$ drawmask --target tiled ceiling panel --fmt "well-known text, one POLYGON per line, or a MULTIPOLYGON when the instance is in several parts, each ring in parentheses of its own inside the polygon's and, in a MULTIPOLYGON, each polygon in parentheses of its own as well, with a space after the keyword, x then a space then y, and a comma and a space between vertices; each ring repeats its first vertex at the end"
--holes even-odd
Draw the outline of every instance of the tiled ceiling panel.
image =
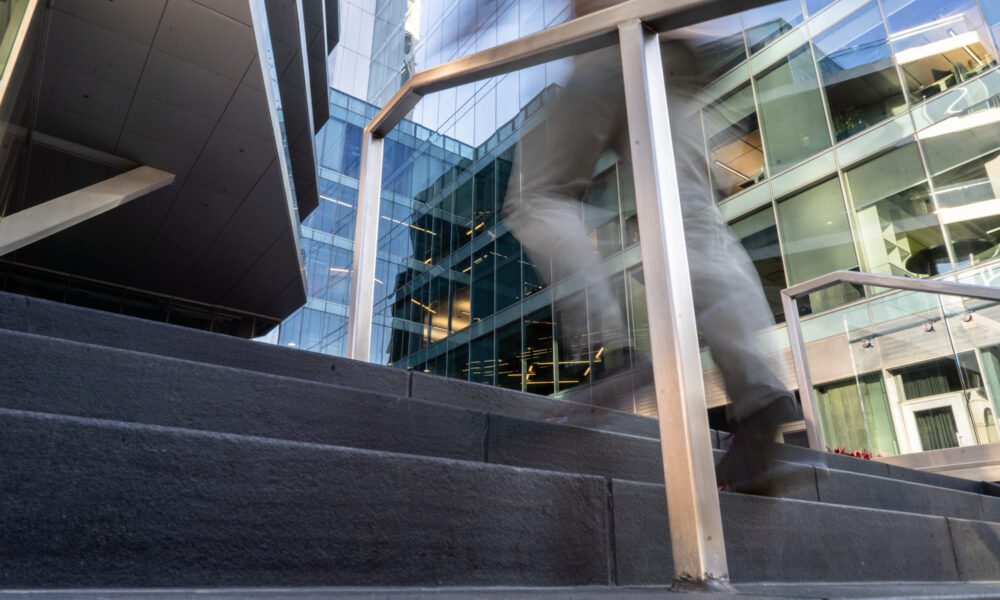
POLYGON ((52 104, 42 102, 39 107, 36 119, 35 130, 48 134, 101 151, 111 153, 115 152, 117 142, 121 132, 121 128, 70 112, 52 104))
POLYGON ((58 10, 50 10, 50 25, 45 59, 99 78, 116 85, 134 90, 140 77, 149 47, 135 40, 58 10))
POLYGON ((195 154, 201 151, 216 125, 216 121, 173 106, 142 94, 136 94, 124 130, 195 154))
POLYGON ((250 10, 250 2, 247 0, 194 0, 200 4, 248 26, 252 26, 252 20, 250 10))
POLYGON ((42 95, 49 99, 49 104, 80 116, 98 121, 116 128, 121 128, 127 116, 134 90, 111 83, 106 80, 50 61, 45 66, 46 76, 43 80, 42 95))
POLYGON ((159 23, 167 0, 53 0, 52 4, 53 8, 80 18, 124 36, 132 38, 146 45, 153 36, 159 23))
POLYGON ((191 0, 171 0, 168 4, 153 44, 158 49, 208 69, 227 78, 240 81, 257 53, 253 33, 249 27, 191 0))
POLYGON ((224 124, 218 124, 189 177, 190 182, 210 191, 242 199, 248 194, 269 164, 275 159, 276 153, 274 143, 266 144, 261 138, 224 124))
POLYGON ((266 96, 264 92, 245 84, 241 84, 226 109, 221 121, 222 123, 240 130, 257 136, 265 140, 274 140, 275 136, 272 122, 268 119, 261 119, 259 108, 262 104, 266 104, 266 96))
POLYGON ((150 52, 139 88, 139 92, 199 115, 216 120, 221 116, 239 84, 238 80, 229 79, 207 69, 154 48, 150 52))

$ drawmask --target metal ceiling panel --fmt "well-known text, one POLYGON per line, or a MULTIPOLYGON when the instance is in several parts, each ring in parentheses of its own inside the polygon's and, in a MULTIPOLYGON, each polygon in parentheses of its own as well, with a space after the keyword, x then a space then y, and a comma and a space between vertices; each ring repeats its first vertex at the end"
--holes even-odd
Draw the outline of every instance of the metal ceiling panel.
POLYGON ((135 40, 147 45, 155 32, 167 0, 131 0, 120 2, 101 0, 52 0, 53 8, 135 40))
POLYGON ((174 147, 194 153, 200 152, 205 145, 215 126, 216 121, 176 107, 142 94, 136 93, 125 126, 125 130, 174 147))
POLYGON ((265 140, 274 140, 274 132, 270 120, 261 119, 259 107, 266 102, 266 96, 264 92, 253 88, 248 85, 241 84, 233 96, 221 119, 222 123, 259 137, 265 140))
POLYGON ((213 10, 189 0, 171 0, 164 11, 162 22, 157 32, 153 47, 208 69, 230 79, 241 80, 256 54, 256 46, 250 28, 213 10))
POLYGON ((277 154, 273 145, 264 144, 261 138, 227 125, 219 124, 211 136, 189 178, 192 183, 211 191, 242 199, 247 195, 277 154))
POLYGON ((248 26, 252 26, 252 18, 248 0, 196 0, 196 2, 202 5, 248 26))
POLYGON ((48 43, 45 53, 45 59, 88 74, 129 89, 136 89, 149 46, 58 10, 51 10, 48 43))
POLYGON ((51 99, 51 105, 67 111, 121 129, 127 115, 134 91, 105 80, 51 61, 46 61, 44 67, 46 75, 43 79, 41 94, 51 99))
POLYGON ((121 129, 68 111, 48 103, 40 103, 34 128, 45 133, 58 132, 58 137, 90 147, 105 152, 114 153, 121 129))
POLYGON ((139 86, 139 92, 199 115, 212 119, 219 119, 240 82, 222 76, 217 73, 154 48, 150 52, 139 86))
MULTIPOLYGON (((133 132, 123 131, 115 151, 117 155, 135 162, 152 166, 175 174, 178 182, 182 182, 188 175, 195 163, 196 155, 192 153, 164 143, 156 141, 133 132)), ((175 183, 174 188, 179 188, 180 183, 175 183)))

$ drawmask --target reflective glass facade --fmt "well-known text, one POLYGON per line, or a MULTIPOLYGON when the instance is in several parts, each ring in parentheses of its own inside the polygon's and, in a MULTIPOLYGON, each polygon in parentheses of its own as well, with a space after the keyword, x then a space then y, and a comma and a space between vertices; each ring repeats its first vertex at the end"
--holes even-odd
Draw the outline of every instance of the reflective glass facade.
MULTIPOLYGON (((995 39, 1000 33, 1000 8, 979 0, 790 0, 696 28, 711 78, 700 99, 707 167, 720 209, 756 267, 779 327, 764 334, 763 343, 778 351, 788 348, 779 293, 783 288, 841 268, 913 277, 957 275, 964 280, 991 281, 1000 249, 1000 76, 995 39)), ((556 62, 427 96, 386 141, 371 357, 374 362, 544 394, 568 394, 587 402, 586 385, 602 379, 608 360, 559 340, 559 315, 567 298, 593 302, 585 282, 530 260, 508 228, 503 204, 520 132, 532 127, 565 78, 566 64, 556 62)), ((969 310, 935 299, 930 306, 881 290, 843 285, 818 292, 802 303, 807 342, 841 354, 813 375, 828 443, 890 454, 995 439, 1000 392, 998 339, 957 335, 974 327, 959 318, 969 310), (871 339, 912 336, 933 308, 951 342, 925 352, 858 354, 880 346, 871 339), (952 414, 942 412, 947 404, 921 401, 965 393, 952 414), (947 372, 928 384, 919 367, 933 364, 947 372)), ((410 73, 541 29, 570 17, 567 2, 379 2, 369 92, 372 101, 384 101, 410 73), (470 21, 462 14, 470 5, 483 12, 470 21)), ((350 248, 361 125, 373 109, 349 98, 337 97, 338 113, 324 134, 324 205, 305 224, 311 276, 334 278, 317 284, 314 299, 282 330, 282 340, 334 353, 341 347, 346 311, 340 285, 350 248), (321 327, 308 311, 326 311, 321 327), (306 322, 324 333, 306 333, 306 322)), ((648 352, 647 312, 630 169, 611 151, 601 158, 579 208, 616 300, 625 314, 633 362, 648 352)), ((714 363, 703 355, 710 407, 725 404, 714 363)), ((653 405, 642 393, 613 399, 613 407, 650 413, 653 405)))

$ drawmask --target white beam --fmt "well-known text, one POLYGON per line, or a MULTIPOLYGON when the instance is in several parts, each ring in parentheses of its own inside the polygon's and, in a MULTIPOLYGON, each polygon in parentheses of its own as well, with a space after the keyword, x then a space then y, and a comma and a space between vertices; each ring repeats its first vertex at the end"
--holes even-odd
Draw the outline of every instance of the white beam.
POLYGON ((6 254, 103 213, 132 200, 173 183, 176 175, 147 166, 141 166, 125 173, 2 218, 0 222, 0 255, 6 254))

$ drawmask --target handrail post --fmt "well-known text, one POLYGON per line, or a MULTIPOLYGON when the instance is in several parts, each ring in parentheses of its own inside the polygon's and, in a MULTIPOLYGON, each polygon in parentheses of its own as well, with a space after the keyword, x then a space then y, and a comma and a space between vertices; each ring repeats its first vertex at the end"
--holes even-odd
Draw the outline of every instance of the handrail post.
POLYGON ((368 362, 370 354, 371 332, 373 320, 373 310, 381 197, 381 183, 383 163, 383 138, 375 135, 369 126, 363 133, 358 197, 357 202, 351 292, 348 323, 347 357, 368 362))
POLYGON ((822 450, 824 446, 824 440, 818 420, 818 408, 809 368, 804 337, 799 316, 797 298, 783 290, 781 295, 786 322, 787 333, 789 337, 790 347, 808 439, 809 447, 816 450, 822 450))
POLYGON ((691 284, 682 220, 680 192, 668 117, 666 91, 658 37, 637 19, 619 25, 620 45, 642 255, 646 292, 654 378, 676 588, 730 589, 700 357, 691 284))

